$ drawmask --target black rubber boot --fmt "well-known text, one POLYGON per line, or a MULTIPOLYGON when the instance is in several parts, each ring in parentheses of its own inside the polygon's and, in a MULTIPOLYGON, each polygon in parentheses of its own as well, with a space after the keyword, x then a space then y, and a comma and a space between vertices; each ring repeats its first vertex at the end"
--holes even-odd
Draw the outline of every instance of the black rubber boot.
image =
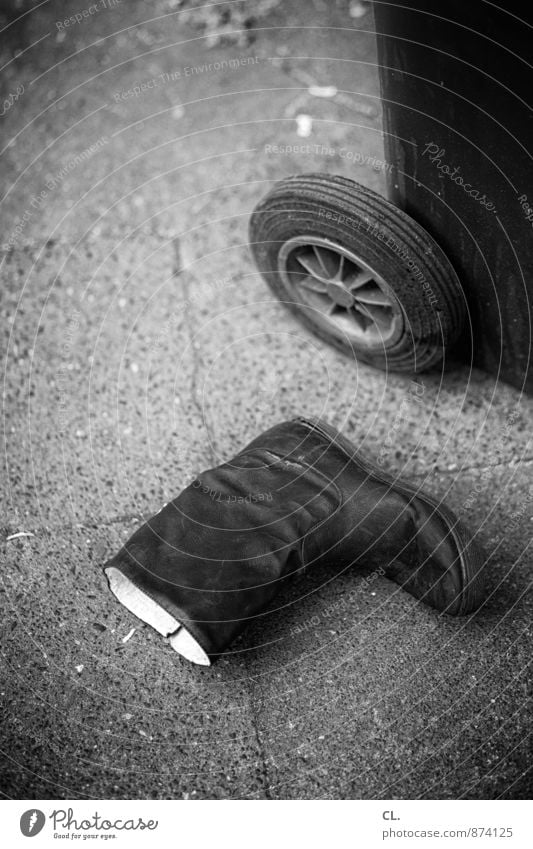
POLYGON ((416 488, 384 474, 335 429, 321 421, 301 418, 275 426, 254 440, 231 461, 204 473, 132 535, 123 548, 104 566, 112 591, 126 607, 166 636, 175 650, 194 662, 207 665, 228 647, 252 618, 265 613, 285 582, 298 571, 319 563, 345 567, 355 564, 383 567, 384 573, 413 595, 446 614, 461 615, 474 611, 482 601, 482 552, 451 511, 416 488))

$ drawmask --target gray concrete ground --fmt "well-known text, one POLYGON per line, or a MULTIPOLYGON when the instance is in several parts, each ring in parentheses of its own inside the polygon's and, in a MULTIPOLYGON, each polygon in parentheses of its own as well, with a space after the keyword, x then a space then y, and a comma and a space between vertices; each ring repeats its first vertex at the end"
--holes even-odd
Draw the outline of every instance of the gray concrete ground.
POLYGON ((382 155, 374 41, 369 18, 348 19, 343 5, 291 2, 264 20, 251 45, 207 47, 197 31, 165 2, 151 3, 149 23, 143 3, 104 9, 63 30, 64 4, 49 3, 27 18, 24 45, 49 36, 6 67, 6 85, 12 93, 22 80, 25 88, 3 119, 12 139, 4 154, 2 332, 5 344, 5 464, 2 533, 2 793, 17 798, 524 798, 530 791, 527 665, 531 651, 530 545, 532 521, 530 424, 533 402, 484 374, 459 366, 421 378, 420 401, 414 403, 408 379, 352 362, 309 335, 271 296, 254 269, 247 247, 247 217, 272 182, 292 173, 319 170, 342 173, 383 192, 384 170, 355 160, 382 155), (321 414, 369 452, 387 451, 388 465, 447 500, 477 531, 490 556, 488 602, 478 614, 460 622, 438 615, 381 577, 367 582, 363 572, 336 576, 316 572, 296 581, 275 614, 251 627, 221 662, 207 670, 188 665, 115 602, 100 567, 141 521, 182 488, 194 473, 227 456, 269 425, 299 413, 321 414), (307 97, 308 76, 345 92, 335 99, 307 97), (294 115, 298 110, 314 117, 311 137, 298 137, 294 115), (310 143, 310 152, 275 153, 267 146, 310 143), (214 66, 244 56, 247 64, 214 66))

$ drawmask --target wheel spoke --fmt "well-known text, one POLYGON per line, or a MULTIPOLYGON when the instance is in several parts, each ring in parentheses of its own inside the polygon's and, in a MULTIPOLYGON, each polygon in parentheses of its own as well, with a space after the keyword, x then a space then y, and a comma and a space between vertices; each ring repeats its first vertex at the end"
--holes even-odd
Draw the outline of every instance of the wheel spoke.
POLYGON ((329 297, 325 294, 309 290, 308 290, 302 299, 302 303, 306 304, 314 309, 327 315, 327 313, 332 303, 329 297))
POLYGON ((378 327, 380 331, 387 331, 390 326, 390 316, 389 312, 381 307, 368 306, 361 303, 357 303, 353 306, 378 327))
POLYGON ((322 267, 315 256, 314 252, 309 252, 305 254, 299 254, 296 258, 299 263, 306 271, 310 275, 314 278, 323 279, 324 275, 323 274, 322 267))
POLYGON ((355 297, 358 302, 386 307, 390 307, 390 301, 386 294, 373 282, 373 285, 369 285, 365 288, 358 289, 355 293, 355 297))
POLYGON ((337 316, 341 314, 347 312, 341 307, 340 307, 334 302, 330 300, 329 305, 327 306, 325 311, 328 316, 337 316))
POLYGON ((338 269, 339 261, 339 254, 335 253, 332 251, 318 247, 315 244, 313 247, 314 253, 319 263, 322 270, 320 276, 324 277, 327 279, 331 279, 335 277, 338 269))
POLYGON ((318 294, 327 295, 327 285, 325 282, 314 277, 307 277, 301 281, 301 286, 307 290, 314 292, 318 294))
POLYGON ((347 288, 352 292, 366 285, 371 281, 373 281, 373 272, 362 269, 360 270, 356 270, 353 275, 349 279, 345 281, 347 288))
POLYGON ((365 331, 372 322, 367 315, 357 309, 357 307, 354 307, 351 312, 351 315, 360 329, 360 330, 365 331))

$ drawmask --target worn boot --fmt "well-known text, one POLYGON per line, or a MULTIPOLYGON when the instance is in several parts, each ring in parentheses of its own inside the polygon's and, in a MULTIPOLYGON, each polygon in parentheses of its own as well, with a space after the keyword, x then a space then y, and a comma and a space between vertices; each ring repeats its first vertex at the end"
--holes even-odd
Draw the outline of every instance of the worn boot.
POLYGON ((482 551, 450 510, 413 486, 385 474, 335 429, 319 420, 300 418, 275 426, 251 442, 233 460, 201 474, 182 493, 136 531, 120 551, 104 567, 112 591, 127 608, 168 638, 173 648, 189 660, 207 665, 228 647, 251 620, 267 613, 275 596, 295 573, 318 564, 377 566, 412 595, 446 614, 461 615, 474 611, 482 601, 482 551))

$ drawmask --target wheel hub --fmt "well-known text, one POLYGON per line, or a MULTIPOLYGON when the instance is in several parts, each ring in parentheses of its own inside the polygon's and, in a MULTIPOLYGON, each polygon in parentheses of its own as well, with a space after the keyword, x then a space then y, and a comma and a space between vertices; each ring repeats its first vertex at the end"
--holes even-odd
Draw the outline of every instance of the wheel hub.
POLYGON ((309 310, 309 314, 314 322, 360 345, 374 347, 392 343, 401 334, 403 327, 403 315, 398 301, 391 288, 376 271, 352 251, 339 244, 324 238, 309 235, 294 237, 283 244, 278 256, 278 270, 287 289, 299 305, 309 310))
POLYGON ((348 309, 354 306, 355 300, 353 294, 346 289, 342 284, 334 282, 328 282, 326 285, 326 290, 327 294, 334 304, 344 308, 348 309))

